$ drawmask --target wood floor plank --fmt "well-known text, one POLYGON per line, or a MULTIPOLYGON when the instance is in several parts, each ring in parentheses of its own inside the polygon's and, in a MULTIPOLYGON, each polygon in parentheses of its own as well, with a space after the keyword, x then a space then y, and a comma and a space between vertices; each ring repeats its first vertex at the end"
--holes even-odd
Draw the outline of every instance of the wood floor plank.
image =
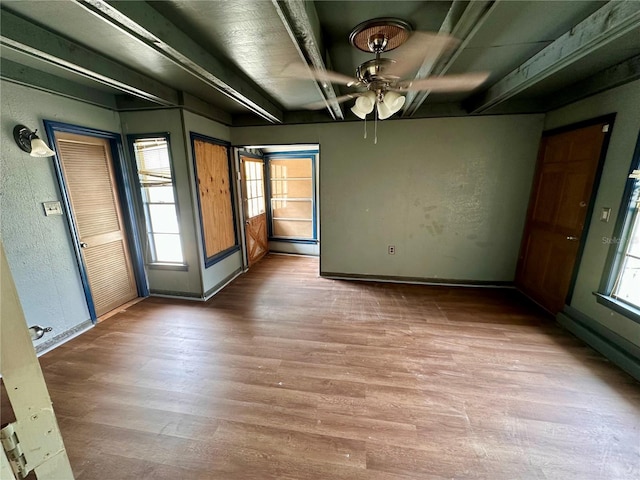
POLYGON ((435 287, 332 280, 319 277, 317 258, 269 255, 206 303, 152 297, 128 308, 40 358, 74 471, 79 480, 161 479, 319 479, 326 480, 559 479, 640 479, 640 384, 559 327, 512 289, 435 287))

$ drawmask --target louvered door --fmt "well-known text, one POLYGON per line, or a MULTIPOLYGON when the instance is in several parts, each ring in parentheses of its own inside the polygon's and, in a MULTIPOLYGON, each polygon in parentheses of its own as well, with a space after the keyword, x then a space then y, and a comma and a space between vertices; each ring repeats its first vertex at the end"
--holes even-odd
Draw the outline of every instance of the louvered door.
POLYGON ((80 239, 82 252, 96 314, 100 316, 137 297, 137 290, 116 188, 108 140, 66 133, 56 133, 55 138, 73 214, 80 239))

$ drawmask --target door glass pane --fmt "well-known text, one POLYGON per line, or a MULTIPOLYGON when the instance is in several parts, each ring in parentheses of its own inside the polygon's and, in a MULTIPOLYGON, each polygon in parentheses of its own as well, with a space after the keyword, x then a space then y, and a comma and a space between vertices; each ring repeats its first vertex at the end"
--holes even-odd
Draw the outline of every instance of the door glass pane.
POLYGON ((247 202, 247 217, 252 218, 265 212, 265 204, 263 178, 263 167, 261 162, 245 160, 244 163, 245 178, 247 202))

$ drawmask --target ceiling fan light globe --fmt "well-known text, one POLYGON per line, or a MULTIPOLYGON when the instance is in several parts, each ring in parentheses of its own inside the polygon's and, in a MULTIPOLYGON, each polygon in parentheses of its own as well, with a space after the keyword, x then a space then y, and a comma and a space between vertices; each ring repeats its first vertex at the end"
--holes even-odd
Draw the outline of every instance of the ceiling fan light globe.
POLYGON ((377 104, 378 118, 379 120, 383 120, 389 118, 394 113, 383 103, 385 102, 378 102, 377 104))
POLYGON ((384 104, 393 114, 397 112, 401 109, 405 102, 405 97, 395 92, 390 91, 385 94, 383 101, 384 104))
POLYGON ((375 105, 375 92, 367 92, 366 94, 357 98, 355 103, 355 107, 366 114, 368 114, 372 112, 375 105))
POLYGON ((363 111, 360 109, 359 109, 357 105, 354 105, 351 109, 351 110, 355 115, 361 119, 365 119, 367 114, 367 112, 363 111))

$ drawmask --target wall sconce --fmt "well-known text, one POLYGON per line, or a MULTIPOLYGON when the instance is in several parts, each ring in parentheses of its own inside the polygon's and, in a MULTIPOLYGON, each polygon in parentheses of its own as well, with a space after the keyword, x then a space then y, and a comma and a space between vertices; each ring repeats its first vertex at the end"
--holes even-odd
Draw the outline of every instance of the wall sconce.
POLYGON ((23 125, 17 125, 14 127, 13 134, 14 138, 19 147, 24 151, 28 153, 33 157, 47 157, 55 155, 55 152, 48 147, 44 141, 37 136, 37 128, 33 133, 30 129, 23 125))

